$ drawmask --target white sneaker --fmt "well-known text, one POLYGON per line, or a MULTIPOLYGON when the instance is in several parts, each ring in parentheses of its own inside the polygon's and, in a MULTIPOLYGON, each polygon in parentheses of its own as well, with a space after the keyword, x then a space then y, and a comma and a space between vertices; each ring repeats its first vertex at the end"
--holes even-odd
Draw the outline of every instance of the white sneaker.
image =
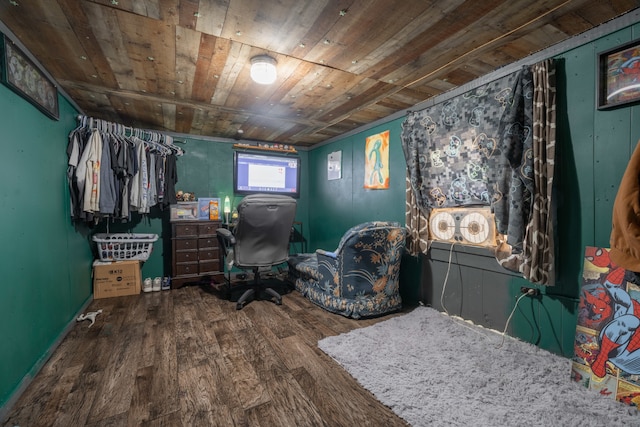
POLYGON ((151 278, 145 278, 143 284, 143 292, 147 293, 152 291, 152 282, 151 278))
POLYGON ((161 291, 161 278, 159 277, 155 277, 153 280, 152 290, 155 292, 157 291, 161 291))

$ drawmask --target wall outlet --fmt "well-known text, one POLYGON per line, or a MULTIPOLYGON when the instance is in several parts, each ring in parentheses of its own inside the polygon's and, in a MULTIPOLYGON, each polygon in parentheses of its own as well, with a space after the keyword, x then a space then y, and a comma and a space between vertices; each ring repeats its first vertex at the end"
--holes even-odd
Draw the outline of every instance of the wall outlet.
POLYGON ((527 294, 530 296, 536 296, 540 295, 540 291, 536 288, 526 287, 521 287, 521 293, 523 294, 527 294))

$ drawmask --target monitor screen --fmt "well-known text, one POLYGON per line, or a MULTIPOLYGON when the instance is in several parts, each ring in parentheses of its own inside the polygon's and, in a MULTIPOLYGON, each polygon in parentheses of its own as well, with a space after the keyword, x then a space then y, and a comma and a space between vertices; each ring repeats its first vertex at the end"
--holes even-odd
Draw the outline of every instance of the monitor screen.
POLYGON ((300 157, 268 153, 261 153, 234 151, 234 192, 238 194, 253 194, 258 193, 287 195, 297 198, 300 193, 300 157))

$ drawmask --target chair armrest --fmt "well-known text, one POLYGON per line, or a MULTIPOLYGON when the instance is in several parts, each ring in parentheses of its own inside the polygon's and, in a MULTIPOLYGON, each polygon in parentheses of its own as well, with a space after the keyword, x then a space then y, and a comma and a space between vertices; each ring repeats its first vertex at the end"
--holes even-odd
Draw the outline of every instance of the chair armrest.
POLYGON ((303 280, 307 280, 312 279, 316 281, 320 280, 321 278, 317 268, 317 255, 314 253, 309 253, 290 257, 288 261, 289 267, 295 271, 303 280))
POLYGON ((219 238, 221 238, 228 242, 231 246, 236 244, 236 240, 231 231, 227 229, 223 228, 218 228, 216 231, 219 238))
POLYGON ((322 255, 336 259, 337 258, 337 254, 334 252, 326 251, 321 249, 317 249, 316 252, 317 253, 321 255, 322 255))

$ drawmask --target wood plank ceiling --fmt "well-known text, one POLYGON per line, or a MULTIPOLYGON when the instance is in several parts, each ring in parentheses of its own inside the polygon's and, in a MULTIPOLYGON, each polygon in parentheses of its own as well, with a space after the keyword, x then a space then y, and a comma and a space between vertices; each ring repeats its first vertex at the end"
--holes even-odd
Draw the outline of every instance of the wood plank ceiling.
POLYGON ((640 6, 640 0, 309 0, 0 0, 0 19, 31 52, 87 115, 135 127, 214 137, 267 141, 308 147, 410 107, 591 28, 640 6), (272 86, 254 84, 249 77, 250 59, 257 54, 268 54, 277 60, 278 78, 272 86))

